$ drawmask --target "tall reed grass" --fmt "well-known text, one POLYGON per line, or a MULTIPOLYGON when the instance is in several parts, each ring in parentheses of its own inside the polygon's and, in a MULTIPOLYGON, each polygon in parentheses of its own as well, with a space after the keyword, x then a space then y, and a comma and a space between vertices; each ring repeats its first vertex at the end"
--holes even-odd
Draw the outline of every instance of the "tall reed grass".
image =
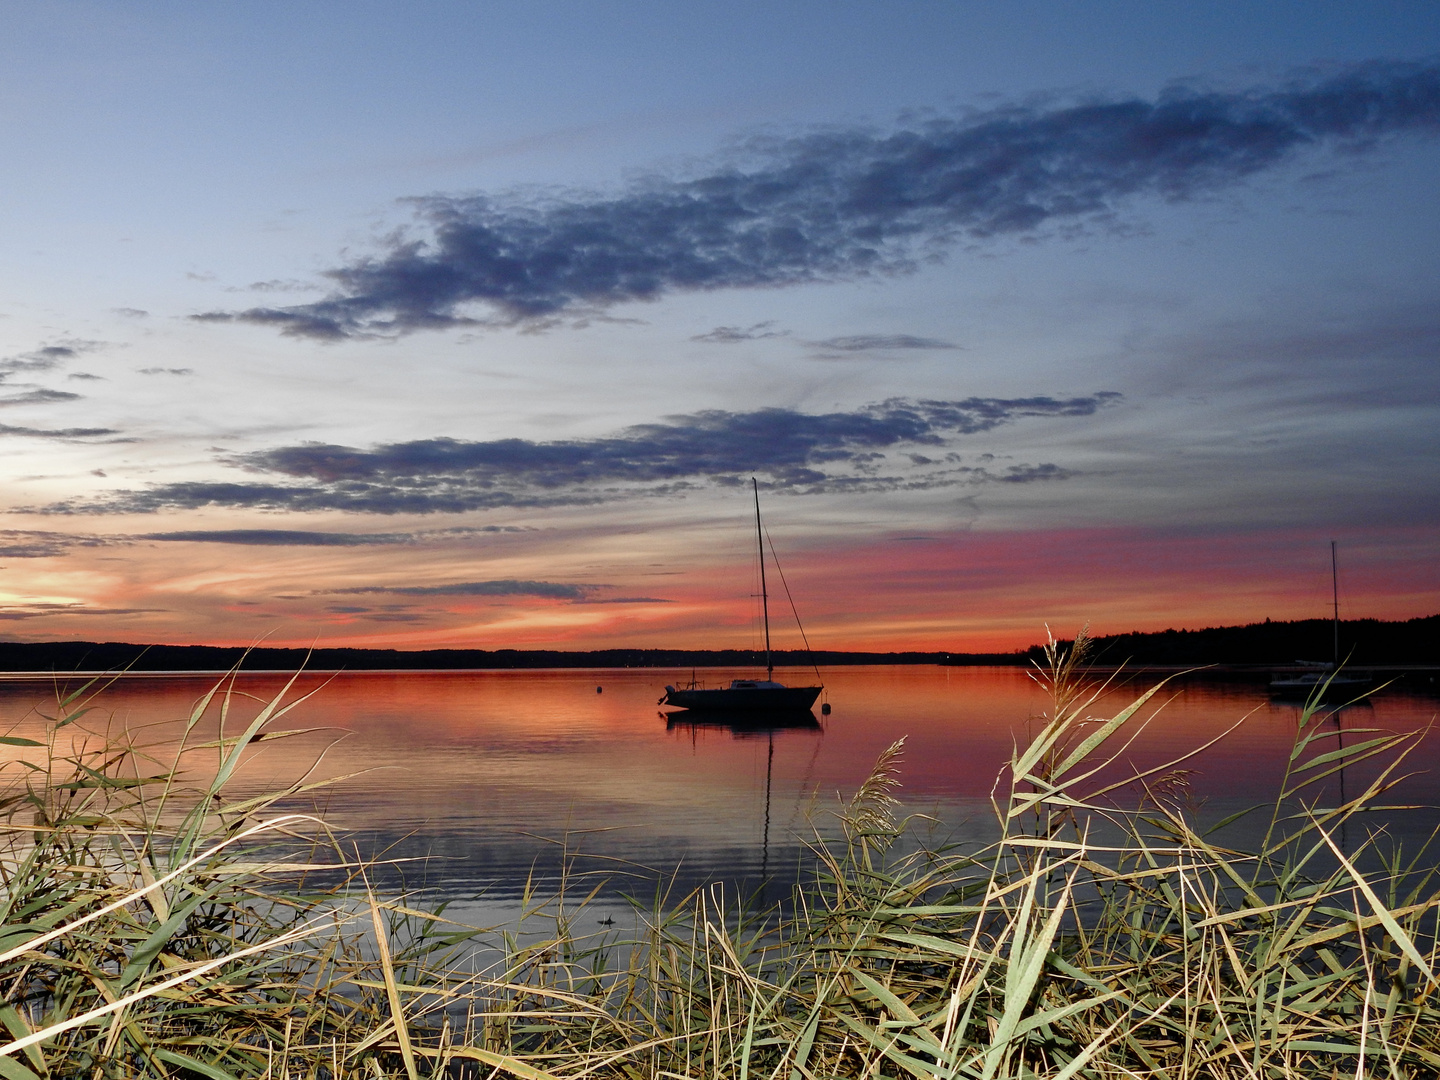
POLYGON ((1247 852, 1222 846, 1226 823, 1202 829, 1177 793, 1186 758, 1138 774, 1125 772, 1125 749, 1157 686, 1111 717, 1091 718, 1104 689, 1083 677, 1084 637, 1069 651, 1051 645, 1041 677, 1052 702, 1038 735, 1015 751, 993 794, 1000 839, 981 850, 915 849, 895 798, 904 747, 897 743, 814 843, 814 870, 782 907, 752 911, 718 886, 636 911, 639 932, 583 931, 585 896, 529 896, 518 929, 463 927, 406 896, 375 894, 367 867, 310 816, 279 812, 310 785, 309 778, 260 798, 228 795, 240 760, 258 744, 294 733, 276 726, 304 697, 248 704, 230 680, 196 704, 179 757, 158 762, 138 737, 75 737, 99 687, 63 696, 42 743, 7 737, 31 763, 13 767, 3 794, 0 919, 0 1077, 478 1077, 811 1079, 825 1077, 1007 1078, 1430 1077, 1440 1075, 1435 854, 1387 855, 1375 837, 1347 850, 1336 837, 1385 801, 1415 736, 1370 732, 1336 750, 1315 706, 1304 710, 1281 790, 1267 809, 1262 841, 1247 852), (1324 781, 1366 760, 1375 778, 1345 802, 1326 802, 1324 781), (203 718, 219 713, 220 736, 203 739, 203 718))

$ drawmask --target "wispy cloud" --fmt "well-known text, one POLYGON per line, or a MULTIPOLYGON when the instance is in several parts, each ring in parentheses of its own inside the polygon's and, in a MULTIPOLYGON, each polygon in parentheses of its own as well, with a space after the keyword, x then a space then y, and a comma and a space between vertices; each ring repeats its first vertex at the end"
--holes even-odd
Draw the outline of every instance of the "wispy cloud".
POLYGON ((531 596, 558 599, 582 599, 599 586, 524 580, 502 579, 424 586, 369 586, 327 590, 332 594, 344 595, 383 594, 420 597, 463 596, 531 596))
POLYGON ((765 321, 748 327, 720 326, 709 331, 692 337, 691 341, 719 344, 729 344, 787 336, 787 332, 774 329, 775 325, 774 321, 765 321))
POLYGON ((271 529, 233 529, 229 530, 192 530, 141 534, 135 538, 142 540, 213 543, 253 546, 315 546, 336 547, 406 544, 414 541, 414 535, 407 533, 390 533, 370 534, 271 529))
MULTIPOLYGON (((849 412, 810 414, 778 407, 745 412, 710 410, 628 428, 611 437, 545 442, 517 439, 475 441, 435 438, 363 448, 309 443, 244 454, 227 461, 248 471, 282 476, 287 482, 182 482, 40 508, 51 513, 135 513, 216 505, 297 510, 344 510, 378 514, 456 512, 509 507, 588 505, 632 496, 674 493, 705 484, 735 487, 752 475, 764 476, 768 485, 800 493, 930 487, 1004 479, 983 466, 959 465, 959 455, 945 449, 959 436, 974 435, 1025 419, 1089 417, 1122 398, 1109 391, 1081 397, 973 398, 952 401, 892 399, 849 412), (903 453, 923 446, 925 454, 903 453)), ((1051 479, 1070 475, 1056 465, 1042 464, 1051 479)))
MULTIPOLYGON (((17 374, 51 371, 72 360, 103 347, 103 342, 74 339, 63 339, 58 342, 41 346, 26 352, 0 357, 0 383, 7 383, 7 389, 20 391, 0 396, 0 406, 16 406, 78 400, 82 396, 75 393, 44 388, 31 383, 11 383, 10 379, 17 374)), ((98 376, 81 375, 71 377, 94 378, 98 376)))
POLYGON ((606 598, 588 597, 574 601, 578 604, 666 604, 675 602, 669 599, 641 596, 629 596, 625 597, 612 597, 606 598))
POLYGON ((837 337, 808 343, 816 347, 834 351, 849 352, 922 350, 957 350, 962 346, 944 340, 904 334, 863 334, 837 337))
POLYGON ((271 280, 254 282, 245 287, 231 287, 226 289, 227 292, 258 292, 263 293, 286 292, 308 292, 316 290, 316 285, 312 282, 297 280, 287 280, 273 279, 271 280))
POLYGON ((170 367, 153 366, 136 369, 139 374, 148 375, 161 375, 186 376, 194 374, 194 369, 187 367, 170 367))
POLYGON ((80 427, 52 429, 0 424, 0 436, 11 436, 55 439, 59 440, 88 439, 119 435, 118 429, 104 428, 86 428, 80 427))
POLYGON ((914 351, 952 351, 962 349, 960 345, 943 340, 906 334, 857 334, 837 337, 806 343, 821 352, 812 354, 811 358, 821 360, 836 360, 862 358, 878 353, 900 353, 914 351))
POLYGON ((0 606, 0 621, 18 621, 67 615, 102 616, 123 616, 164 612, 163 608, 112 608, 94 607, 79 603, 36 603, 6 605, 0 606))
POLYGON ((41 346, 29 351, 0 358, 0 380, 6 379, 12 374, 18 372, 47 371, 100 347, 102 343, 84 340, 66 339, 57 343, 41 346))
POLYGON ((19 393, 0 396, 0 407, 51 403, 77 400, 82 396, 73 392, 61 391, 45 388, 37 388, 19 393))
POLYGON ((490 534, 511 533, 524 533, 538 531, 532 526, 504 525, 485 525, 483 526, 461 526, 427 530, 415 534, 417 539, 442 541, 468 538, 490 534))
POLYGON ((123 538, 85 534, 74 534, 37 530, 0 530, 0 557, 17 558, 41 558, 65 555, 74 548, 106 547, 125 542, 123 538))
POLYGON ((1435 132, 1440 125, 1440 63, 1431 62, 1375 61, 1236 93, 1173 86, 1154 100, 1125 98, 1047 107, 1014 105, 955 119, 936 119, 887 132, 830 128, 791 138, 755 139, 697 176, 643 178, 616 195, 557 194, 548 197, 436 196, 412 200, 426 235, 400 235, 385 248, 329 270, 333 294, 310 304, 203 313, 195 319, 272 325, 286 334, 326 339, 481 324, 533 324, 680 291, 765 287, 905 273, 954 243, 1108 222, 1137 195, 1177 200, 1235 183, 1317 147, 1370 148, 1387 136, 1435 132))
MULTIPOLYGON (((75 339, 65 339, 58 342, 41 346, 26 352, 0 357, 0 382, 7 392, 0 394, 0 408, 74 401, 82 399, 80 394, 43 387, 31 382, 10 382, 14 375, 51 371, 72 360, 102 347, 104 343, 75 339)), ((86 435, 113 434, 106 429, 68 429, 62 434, 41 429, 0 426, 0 434, 9 434, 67 438, 80 437, 82 432, 86 435)), ((81 374, 78 378, 99 378, 81 374)))
POLYGON ((1053 464, 1009 466, 1005 472, 994 477, 998 482, 1019 483, 1027 483, 1040 481, 1069 479, 1074 473, 1053 464))

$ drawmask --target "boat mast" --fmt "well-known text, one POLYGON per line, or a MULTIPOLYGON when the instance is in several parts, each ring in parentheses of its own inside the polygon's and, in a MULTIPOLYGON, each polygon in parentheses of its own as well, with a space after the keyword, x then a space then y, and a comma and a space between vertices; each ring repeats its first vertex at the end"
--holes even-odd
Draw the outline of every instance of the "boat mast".
POLYGON ((752 476, 752 484, 755 500, 757 539, 757 546, 760 562, 760 573, 762 592, 762 609, 764 621, 767 681, 772 681, 774 668, 771 654, 770 631, 768 619, 768 595, 766 587, 763 538, 758 497, 758 481, 752 476))
POLYGON ((1333 623, 1332 670, 1338 670, 1339 638, 1338 591, 1338 570, 1337 566, 1336 541, 1332 540, 1330 543, 1332 556, 1332 587, 1333 623))

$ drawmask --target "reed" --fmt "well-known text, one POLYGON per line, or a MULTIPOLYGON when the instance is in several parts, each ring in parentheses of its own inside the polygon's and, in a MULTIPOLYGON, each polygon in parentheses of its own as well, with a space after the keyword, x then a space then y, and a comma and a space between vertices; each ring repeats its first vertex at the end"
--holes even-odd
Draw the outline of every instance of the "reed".
POLYGON ((673 1077, 796 1080, 823 1077, 1156 1077, 1432 1077, 1440 1073, 1434 853, 1403 858, 1372 837, 1348 851, 1336 838, 1347 823, 1354 834, 1395 783, 1414 736, 1369 732, 1337 751, 1315 706, 1304 711, 1282 787, 1264 813, 1263 839, 1248 852, 1223 846, 1227 823, 1202 829, 1179 796, 1186 756, 1138 775, 1123 770, 1123 752, 1156 686, 1115 715, 1091 718, 1105 688, 1084 678, 1084 635, 1068 650, 1052 643, 1041 671, 1052 704, 1037 736, 1016 751, 993 796, 1000 839, 978 851, 915 846, 895 798, 904 746, 890 747, 855 796, 813 834, 814 870, 781 908, 753 911, 718 886, 636 909, 638 932, 584 931, 586 895, 528 896, 518 929, 466 927, 404 895, 376 895, 371 872, 313 817, 278 812, 311 784, 309 778, 260 798, 228 795, 238 763, 256 744, 294 733, 276 726, 304 697, 247 703, 230 679, 195 706, 179 757, 161 762, 135 737, 73 738, 100 687, 65 695, 31 764, 11 774, 2 799, 0 974, 1 1077, 673 1077), (1322 781, 1367 759, 1375 778, 1342 804, 1324 802, 1322 781), (223 718, 218 739, 200 738, 206 710, 223 718))

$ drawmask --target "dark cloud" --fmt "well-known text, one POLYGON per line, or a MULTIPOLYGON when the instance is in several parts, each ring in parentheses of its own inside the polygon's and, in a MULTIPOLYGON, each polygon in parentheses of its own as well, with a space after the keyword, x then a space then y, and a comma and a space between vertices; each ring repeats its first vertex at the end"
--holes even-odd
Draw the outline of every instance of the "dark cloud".
POLYGON ((432 586, 372 586, 330 590, 329 593, 346 595, 381 594, 408 596, 533 596, 560 599, 584 599, 596 586, 525 580, 504 579, 500 580, 474 581, 432 586))
POLYGON ((102 342, 75 339, 65 339, 58 343, 42 346, 29 351, 0 358, 0 382, 17 372, 44 371, 51 370, 64 363, 102 347, 102 342))
POLYGON ((867 334, 837 337, 808 343, 818 348, 847 353, 856 353, 874 351, 932 350, 956 350, 963 347, 947 341, 904 334, 881 335, 867 334))
POLYGON ((79 349, 66 345, 42 347, 28 352, 0 358, 0 377, 7 377, 14 372, 51 370, 63 362, 79 355, 79 349))
POLYGON ((272 279, 272 280, 254 282, 242 288, 232 287, 227 288, 226 292, 259 292, 263 293, 282 292, 310 292, 316 290, 316 285, 312 282, 293 280, 272 279))
POLYGON ((167 609, 151 609, 97 608, 78 603, 74 604, 36 603, 28 604, 7 605, 0 608, 0 621, 18 621, 62 615, 115 616, 143 614, 163 612, 167 609))
POLYGON ((0 406, 9 406, 39 404, 78 400, 82 396, 72 392, 59 391, 46 388, 37 388, 19 393, 0 396, 0 406))
MULTIPOLYGON (((336 320, 308 312, 306 308, 320 305, 309 305, 283 309, 252 308, 242 312, 207 312, 191 315, 192 320, 203 322, 242 322, 260 325, 273 325, 289 336, 308 337, 323 340, 336 340, 359 335, 358 322, 355 328, 342 330, 336 320)), ((455 317, 433 322, 436 327, 445 326, 464 325, 470 322, 455 317)))
POLYGON ((104 377, 92 373, 84 372, 77 372, 68 374, 67 378, 72 380, 87 381, 105 381, 104 377))
POLYGON ((177 376, 186 376, 194 374, 194 369, 187 367, 165 367, 154 366, 136 369, 138 373, 146 375, 154 375, 165 374, 177 376))
POLYGON ((1008 467, 1005 473, 993 478, 1000 482, 1019 483, 1053 480, 1062 480, 1072 478, 1073 473, 1056 465, 1047 463, 1035 466, 1025 465, 1008 467))
POLYGON ((57 439, 61 440, 84 439, 113 436, 120 433, 115 429, 105 428, 72 428, 48 429, 0 424, 0 436, 15 436, 57 439))
POLYGON ((746 341, 757 340, 787 336, 787 332, 773 329, 774 321, 766 321, 746 327, 719 326, 705 333, 693 336, 690 340, 700 342, 724 344, 732 344, 746 341))
POLYGON ((534 526, 499 525, 486 525, 484 526, 462 526, 430 530, 417 534, 417 538, 432 539, 441 539, 500 533, 520 533, 537 531, 534 526))
POLYGON ((758 475, 771 487, 804 494, 848 490, 884 490, 984 482, 998 477, 981 468, 957 465, 958 457, 943 450, 955 437, 976 434, 1027 418, 1087 417, 1121 400, 1117 392, 1103 392, 1081 397, 973 398, 952 401, 892 399, 849 412, 810 414, 775 407, 746 412, 711 410, 628 428, 611 437, 545 442, 517 439, 478 441, 435 438, 361 448, 309 443, 241 455, 227 461, 248 471, 283 476, 287 482, 184 482, 110 494, 90 503, 73 502, 37 509, 50 513, 141 512, 217 505, 290 510, 342 510, 381 514, 459 512, 499 508, 588 505, 631 496, 674 494, 705 484, 736 486, 758 475), (916 458, 905 451, 923 447, 930 451, 916 458))
POLYGON ((39 348, 27 354, 12 358, 6 364, 15 368, 46 369, 52 368, 62 361, 68 360, 80 355, 81 350, 73 345, 54 345, 39 348))
POLYGON ((674 601, 661 598, 636 596, 638 597, 587 598, 576 600, 576 604, 634 604, 673 603, 674 601))
POLYGON ((271 529, 235 529, 231 530, 196 530, 141 534, 139 540, 218 543, 253 546, 359 546, 405 544, 413 542, 415 536, 407 533, 363 534, 271 529))
POLYGON ((90 535, 80 535, 38 530, 0 530, 0 557, 19 558, 39 558, 61 556, 78 547, 90 548, 111 546, 125 542, 119 538, 90 535))
POLYGON ((1440 62, 1375 61, 1297 79, 1286 85, 1230 93, 1173 86, 1155 99, 1095 100, 1061 106, 1007 106, 957 119, 933 119, 889 132, 827 129, 796 137, 753 140, 701 176, 641 179, 614 196, 576 194, 504 199, 483 195, 412 199, 428 236, 397 236, 386 249, 327 271, 335 292, 316 303, 196 315, 201 320, 250 322, 321 340, 478 324, 544 324, 559 316, 691 290, 766 287, 904 273, 958 241, 1030 234, 1048 226, 1081 227, 1110 221, 1126 201, 1141 195, 1178 200, 1235 183, 1319 146, 1363 151, 1388 136, 1434 132, 1440 124, 1440 62), (464 313, 474 302, 489 310, 482 318, 464 313))

